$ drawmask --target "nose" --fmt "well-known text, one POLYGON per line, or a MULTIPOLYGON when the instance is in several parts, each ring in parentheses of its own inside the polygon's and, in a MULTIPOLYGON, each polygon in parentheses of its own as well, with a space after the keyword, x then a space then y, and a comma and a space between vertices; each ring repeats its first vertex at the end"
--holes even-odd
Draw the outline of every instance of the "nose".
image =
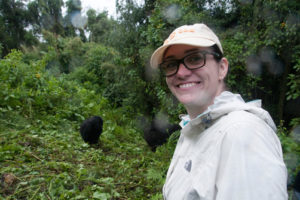
POLYGON ((179 77, 184 77, 189 76, 192 72, 192 71, 185 67, 186 66, 182 63, 180 63, 178 70, 176 75, 179 77))

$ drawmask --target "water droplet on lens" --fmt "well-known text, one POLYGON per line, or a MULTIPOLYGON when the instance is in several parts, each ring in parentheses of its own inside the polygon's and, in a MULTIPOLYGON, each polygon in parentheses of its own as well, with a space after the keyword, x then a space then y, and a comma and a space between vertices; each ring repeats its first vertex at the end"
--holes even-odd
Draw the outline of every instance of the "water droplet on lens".
POLYGON ((300 143, 300 125, 296 126, 293 130, 292 129, 291 136, 294 140, 295 141, 298 143, 300 143))
POLYGON ((80 11, 75 11, 77 12, 73 12, 71 15, 71 21, 73 26, 77 28, 84 28, 84 26, 85 26, 87 22, 87 18, 86 17, 81 15, 80 11))
POLYGON ((277 76, 283 73, 283 71, 284 67, 282 62, 276 59, 274 59, 273 62, 271 62, 268 68, 269 71, 272 75, 277 76))
POLYGON ((254 55, 248 57, 246 62, 247 68, 248 73, 250 73, 257 76, 261 75, 262 72, 260 58, 258 56, 254 55))
POLYGON ((262 62, 270 62, 274 59, 275 55, 274 51, 270 48, 263 48, 262 50, 261 48, 260 54, 260 58, 262 62))
POLYGON ((299 161, 300 161, 297 154, 295 153, 288 153, 284 155, 284 159, 285 163, 286 164, 288 169, 294 169, 299 165, 299 161))
POLYGON ((165 9, 164 16, 167 20, 168 21, 171 23, 181 18, 182 14, 181 13, 180 7, 178 5, 174 4, 171 5, 165 9))
POLYGON ((289 14, 287 18, 286 23, 288 26, 292 26, 295 25, 300 24, 300 15, 293 14, 289 14))
POLYGON ((252 4, 253 2, 253 0, 240 0, 238 1, 242 4, 252 4))

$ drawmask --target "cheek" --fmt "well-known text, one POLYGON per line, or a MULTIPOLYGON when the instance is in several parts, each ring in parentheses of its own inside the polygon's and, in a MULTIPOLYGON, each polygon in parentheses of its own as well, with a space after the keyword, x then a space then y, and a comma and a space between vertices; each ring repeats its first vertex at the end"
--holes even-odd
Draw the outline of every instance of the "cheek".
POLYGON ((212 66, 211 67, 209 72, 207 72, 207 73, 211 80, 212 81, 219 81, 221 77, 221 74, 217 66, 216 67, 212 66))

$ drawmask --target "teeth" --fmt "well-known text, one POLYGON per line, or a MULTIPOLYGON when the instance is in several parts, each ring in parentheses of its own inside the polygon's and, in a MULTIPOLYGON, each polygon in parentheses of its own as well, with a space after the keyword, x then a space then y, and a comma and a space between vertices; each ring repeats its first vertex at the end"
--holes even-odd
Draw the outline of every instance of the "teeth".
POLYGON ((191 87, 197 84, 195 83, 186 83, 188 84, 183 84, 179 85, 179 88, 186 88, 191 87))

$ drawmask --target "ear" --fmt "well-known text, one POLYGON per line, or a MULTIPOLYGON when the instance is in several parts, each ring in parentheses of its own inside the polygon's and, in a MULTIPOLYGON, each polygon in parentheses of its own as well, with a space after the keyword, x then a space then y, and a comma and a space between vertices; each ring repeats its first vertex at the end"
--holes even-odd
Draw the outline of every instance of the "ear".
POLYGON ((229 65, 228 60, 224 57, 223 57, 220 62, 219 69, 219 80, 224 80, 228 72, 229 65))

